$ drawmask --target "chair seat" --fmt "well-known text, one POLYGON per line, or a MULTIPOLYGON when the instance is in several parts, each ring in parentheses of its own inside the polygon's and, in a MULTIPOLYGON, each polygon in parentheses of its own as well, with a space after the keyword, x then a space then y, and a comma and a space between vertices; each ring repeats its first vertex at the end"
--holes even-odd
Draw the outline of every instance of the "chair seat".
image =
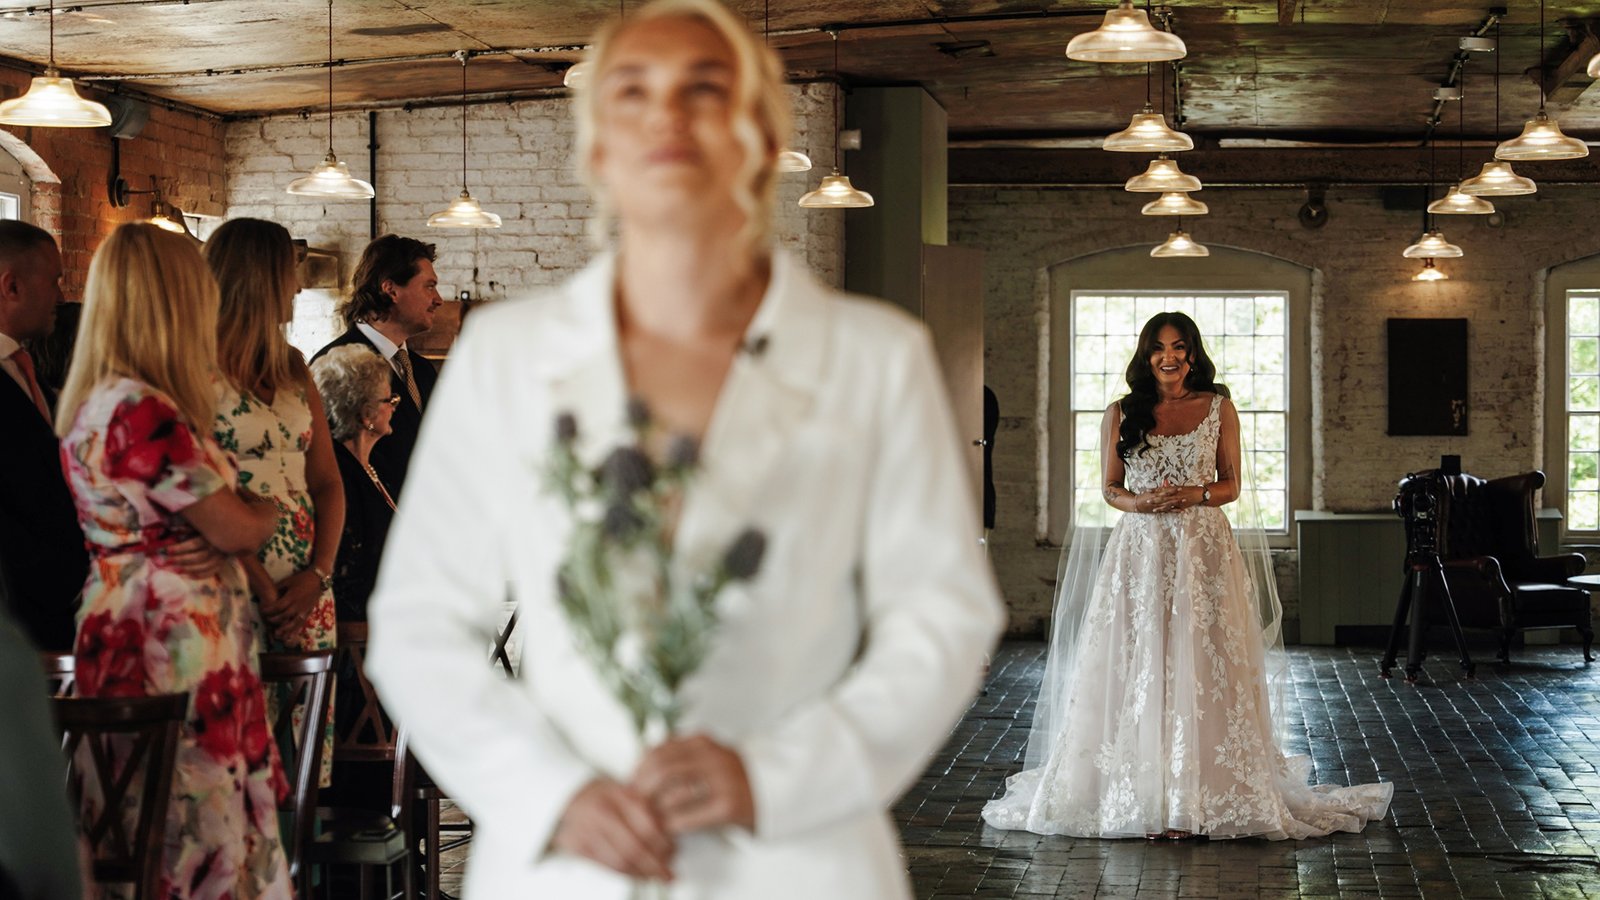
POLYGON ((1589 610, 1590 602, 1589 592, 1562 584, 1531 582, 1521 582, 1513 585, 1513 591, 1516 596, 1519 619, 1543 613, 1566 613, 1589 610))

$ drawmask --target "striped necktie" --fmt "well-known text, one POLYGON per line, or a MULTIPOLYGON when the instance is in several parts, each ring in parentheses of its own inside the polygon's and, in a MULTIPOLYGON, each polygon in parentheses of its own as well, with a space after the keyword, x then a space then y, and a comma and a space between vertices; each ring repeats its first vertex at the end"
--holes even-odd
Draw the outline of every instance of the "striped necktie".
POLYGON ((401 376, 411 399, 420 412, 422 406, 419 390, 415 381, 408 351, 401 347, 392 358, 395 367, 401 376))

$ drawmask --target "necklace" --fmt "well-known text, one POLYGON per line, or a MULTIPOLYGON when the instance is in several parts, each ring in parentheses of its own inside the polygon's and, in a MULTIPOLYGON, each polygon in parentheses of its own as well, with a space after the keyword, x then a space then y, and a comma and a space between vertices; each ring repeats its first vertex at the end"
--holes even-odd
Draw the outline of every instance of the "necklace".
POLYGON ((372 466, 366 462, 362 462, 361 465, 392 511, 396 509, 395 502, 381 481, 378 475, 372 466))

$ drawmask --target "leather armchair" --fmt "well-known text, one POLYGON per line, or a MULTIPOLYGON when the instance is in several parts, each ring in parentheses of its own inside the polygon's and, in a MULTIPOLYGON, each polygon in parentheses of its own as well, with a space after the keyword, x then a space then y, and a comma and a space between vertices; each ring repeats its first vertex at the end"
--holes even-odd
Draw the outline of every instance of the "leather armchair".
POLYGON ((1567 578, 1583 573, 1586 563, 1582 554, 1538 555, 1534 497, 1545 481, 1543 472, 1535 471, 1488 481, 1468 474, 1452 475, 1429 473, 1440 482, 1436 542, 1451 596, 1463 627, 1491 628, 1500 632, 1499 660, 1508 662, 1512 636, 1518 631, 1533 628, 1574 627, 1582 634, 1585 661, 1592 661, 1593 632, 1588 591, 1567 585, 1567 578))

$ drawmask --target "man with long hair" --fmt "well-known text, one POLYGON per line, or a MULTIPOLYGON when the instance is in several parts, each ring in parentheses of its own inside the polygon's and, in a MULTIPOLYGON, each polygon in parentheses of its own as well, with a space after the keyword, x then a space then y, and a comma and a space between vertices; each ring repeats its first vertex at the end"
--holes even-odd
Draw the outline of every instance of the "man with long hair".
POLYGON ((347 330, 312 356, 313 362, 334 347, 351 344, 368 345, 391 365, 393 390, 402 398, 392 418, 393 433, 372 451, 372 465, 398 495, 403 483, 422 418, 438 375, 431 362, 407 348, 407 340, 432 328, 435 312, 442 301, 437 289, 438 279, 433 264, 436 258, 435 245, 389 233, 373 241, 365 249, 352 277, 351 291, 338 310, 347 330))

